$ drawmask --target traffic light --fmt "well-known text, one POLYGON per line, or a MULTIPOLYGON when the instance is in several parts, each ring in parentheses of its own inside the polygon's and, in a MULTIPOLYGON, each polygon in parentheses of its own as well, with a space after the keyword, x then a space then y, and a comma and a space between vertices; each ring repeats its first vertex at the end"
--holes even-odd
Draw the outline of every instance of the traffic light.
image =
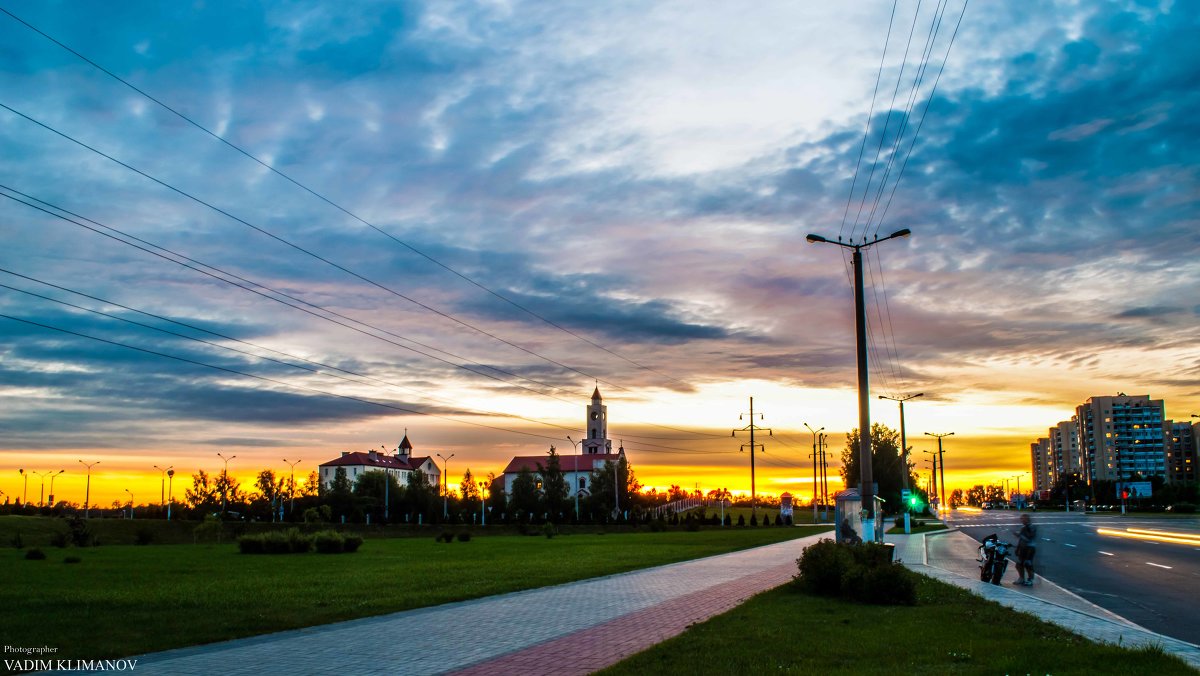
POLYGON ((1122 489, 1121 496, 1123 500, 1128 499, 1129 495, 1129 490, 1127 489, 1122 489))
POLYGON ((908 507, 913 511, 918 512, 922 511, 924 505, 919 495, 914 493, 909 496, 908 503, 908 507))

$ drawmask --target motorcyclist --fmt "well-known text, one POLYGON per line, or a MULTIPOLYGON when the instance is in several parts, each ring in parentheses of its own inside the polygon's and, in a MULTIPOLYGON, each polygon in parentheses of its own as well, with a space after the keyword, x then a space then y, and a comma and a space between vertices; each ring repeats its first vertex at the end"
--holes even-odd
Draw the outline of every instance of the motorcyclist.
POLYGON ((1017 585, 1032 586, 1034 578, 1033 560, 1036 553, 1036 542, 1037 530, 1028 514, 1021 514, 1022 529, 1013 532, 1018 536, 1018 542, 1015 553, 1017 571, 1019 579, 1013 583, 1017 585))

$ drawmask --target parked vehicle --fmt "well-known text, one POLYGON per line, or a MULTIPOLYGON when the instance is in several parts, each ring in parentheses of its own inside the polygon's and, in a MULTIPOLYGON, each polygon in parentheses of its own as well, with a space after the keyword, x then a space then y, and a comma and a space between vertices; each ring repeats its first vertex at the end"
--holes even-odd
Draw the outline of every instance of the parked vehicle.
POLYGON ((1008 564, 1007 556, 1013 544, 999 540, 998 535, 994 533, 985 537, 979 548, 980 579, 985 582, 989 581, 996 586, 1000 584, 1008 564))

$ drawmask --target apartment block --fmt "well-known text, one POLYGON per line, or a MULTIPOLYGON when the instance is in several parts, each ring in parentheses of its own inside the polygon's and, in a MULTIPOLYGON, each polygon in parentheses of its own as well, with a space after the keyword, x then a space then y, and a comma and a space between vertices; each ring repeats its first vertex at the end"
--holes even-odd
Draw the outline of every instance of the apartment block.
POLYGON ((1092 397, 1075 409, 1079 432, 1079 444, 1085 475, 1090 480, 1116 480, 1157 476, 1167 478, 1164 426, 1164 400, 1153 400, 1147 395, 1119 395, 1092 397))

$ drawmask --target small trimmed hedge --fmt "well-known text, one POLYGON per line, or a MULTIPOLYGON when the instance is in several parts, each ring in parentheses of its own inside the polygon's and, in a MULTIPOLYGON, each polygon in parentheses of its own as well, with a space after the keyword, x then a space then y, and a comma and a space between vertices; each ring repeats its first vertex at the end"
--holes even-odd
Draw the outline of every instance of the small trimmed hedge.
POLYGON ((801 589, 812 594, 838 597, 863 603, 882 605, 916 605, 916 574, 890 560, 891 554, 890 548, 874 543, 865 543, 857 545, 839 544, 831 540, 822 540, 806 548, 797 562, 799 573, 794 579, 801 589))
POLYGON ((332 530, 327 530, 312 534, 306 534, 295 528, 284 531, 275 531, 253 535, 244 535, 238 539, 239 551, 244 554, 289 554, 306 553, 315 549, 321 553, 352 553, 358 550, 363 541, 362 537, 355 535, 344 535, 332 530))

